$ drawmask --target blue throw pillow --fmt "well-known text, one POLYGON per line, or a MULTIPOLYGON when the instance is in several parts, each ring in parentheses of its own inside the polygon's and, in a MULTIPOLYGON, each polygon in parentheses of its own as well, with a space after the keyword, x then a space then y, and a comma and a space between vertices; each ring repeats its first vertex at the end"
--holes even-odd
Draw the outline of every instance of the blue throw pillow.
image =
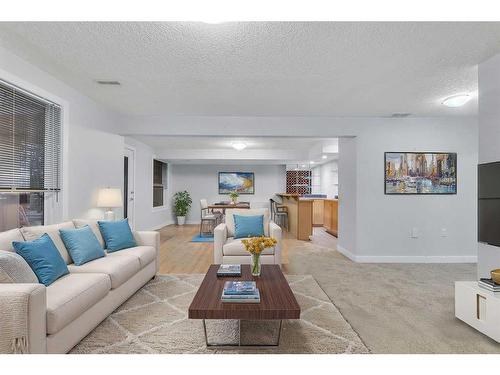
POLYGON ((234 238, 236 239, 240 238, 255 237, 264 236, 264 224, 263 226, 264 219, 264 215, 255 216, 233 215, 235 227, 235 234, 234 238))
POLYGON ((123 249, 137 246, 136 242, 133 236, 132 232, 128 223, 128 219, 122 219, 124 220, 112 221, 98 221, 99 228, 105 242, 107 251, 111 252, 123 249))
POLYGON ((92 260, 105 256, 104 251, 92 230, 88 225, 82 227, 77 229, 60 229, 59 231, 61 238, 65 245, 75 265, 79 266, 92 260))
POLYGON ((25 260, 34 272, 40 282, 46 286, 48 286, 61 277, 69 273, 68 267, 57 249, 49 235, 45 233, 39 238, 33 241, 19 242, 16 241, 12 242, 13 247, 17 253, 25 260))

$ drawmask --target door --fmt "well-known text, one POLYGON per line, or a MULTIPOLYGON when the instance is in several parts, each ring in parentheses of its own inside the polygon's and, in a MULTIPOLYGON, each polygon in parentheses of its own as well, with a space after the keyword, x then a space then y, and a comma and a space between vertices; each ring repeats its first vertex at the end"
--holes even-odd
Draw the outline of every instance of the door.
POLYGON ((128 219, 130 227, 133 229, 135 226, 134 216, 135 212, 135 150, 131 148, 126 147, 124 157, 124 184, 123 188, 124 196, 124 217, 128 219))

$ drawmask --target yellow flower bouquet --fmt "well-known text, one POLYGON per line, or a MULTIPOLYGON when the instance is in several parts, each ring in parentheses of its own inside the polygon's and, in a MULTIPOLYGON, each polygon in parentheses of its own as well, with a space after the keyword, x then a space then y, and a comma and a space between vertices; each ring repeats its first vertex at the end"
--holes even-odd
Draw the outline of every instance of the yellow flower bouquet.
POLYGON ((251 272, 253 276, 260 276, 260 272, 261 268, 260 263, 260 256, 266 247, 267 248, 273 247, 277 244, 277 240, 271 237, 260 236, 262 237, 254 237, 242 240, 243 245, 244 245, 246 250, 252 255, 252 259, 251 272))

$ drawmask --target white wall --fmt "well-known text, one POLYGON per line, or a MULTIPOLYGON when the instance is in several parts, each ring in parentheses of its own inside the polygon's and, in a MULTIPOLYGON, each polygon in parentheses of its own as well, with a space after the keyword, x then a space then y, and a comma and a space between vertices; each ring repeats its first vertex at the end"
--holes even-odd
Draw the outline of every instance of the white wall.
POLYGON ((206 198, 209 203, 229 200, 228 195, 218 195, 218 172, 223 171, 230 171, 255 172, 255 195, 240 195, 239 201, 250 201, 252 207, 269 207, 269 199, 276 193, 285 191, 286 177, 285 165, 188 165, 176 164, 171 166, 171 176, 172 196, 175 192, 186 190, 190 193, 193 200, 192 208, 187 217, 187 223, 199 223, 200 219, 200 199, 206 198))
POLYGON ((357 157, 356 138, 339 138, 339 149, 338 172, 339 183, 338 236, 338 240, 337 249, 345 255, 354 260, 357 246, 356 240, 357 238, 357 157))
POLYGON ((338 193, 338 165, 337 161, 330 161, 312 169, 313 177, 313 188, 312 190, 313 194, 326 194, 328 198, 334 198, 338 193))
MULTIPOLYGON (((340 200, 341 208, 343 203, 343 193, 350 190, 355 180, 356 204, 355 248, 345 248, 355 256, 356 261, 369 262, 472 262, 476 261, 477 203, 476 193, 477 135, 477 125, 475 119, 408 119, 404 121, 381 124, 366 128, 356 136, 356 175, 354 180, 351 172, 343 169, 354 167, 349 163, 345 164, 342 159, 346 157, 341 143, 339 170, 341 187, 340 200), (456 152, 458 160, 458 183, 456 195, 420 195, 404 196, 384 195, 384 155, 385 151, 403 151, 456 152), (419 238, 411 238, 410 233, 415 226, 420 233, 419 238), (351 183, 342 180, 346 173, 349 177, 351 183), (448 232, 446 238, 441 235, 442 228, 448 232)), ((342 237, 345 225, 341 216, 340 245, 344 245, 342 237)))
MULTIPOLYGON (((500 161, 500 59, 500 55, 497 55, 479 65, 479 111, 478 115, 479 129, 479 163, 483 163, 500 161)), ((489 277, 489 271, 500 267, 500 248, 486 244, 478 243, 478 277, 489 277)))
MULTIPOLYGON (((156 156, 152 148, 132 138, 126 137, 124 143, 135 151, 135 192, 134 196, 135 204, 134 214, 135 230, 158 229, 173 222, 171 218, 171 199, 169 199, 172 180, 169 175, 167 189, 164 196, 164 207, 153 207, 153 192, 152 188, 153 178, 153 160, 156 156)), ((170 165, 168 174, 170 175, 170 165)))
MULTIPOLYGON (((85 96, 31 64, 19 58, 5 49, 0 47, 0 78, 53 101, 63 106, 63 187, 59 202, 53 204, 54 213, 48 219, 49 223, 76 217, 102 217, 103 211, 95 207, 98 188, 109 186, 121 188, 123 179, 123 137, 111 133, 116 132, 122 119, 117 114, 104 108, 85 96)), ((121 210, 117 210, 117 214, 121 216, 121 210)))

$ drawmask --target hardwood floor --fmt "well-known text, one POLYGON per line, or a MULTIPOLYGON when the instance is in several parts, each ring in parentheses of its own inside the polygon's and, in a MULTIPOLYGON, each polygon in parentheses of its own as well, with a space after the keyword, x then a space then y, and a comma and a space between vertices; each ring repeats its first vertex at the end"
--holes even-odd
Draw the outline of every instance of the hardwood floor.
MULTIPOLYGON (((160 268, 159 272, 162 274, 173 273, 177 274, 190 273, 205 273, 213 262, 213 243, 196 243, 190 242, 191 238, 199 233, 199 225, 186 225, 182 226, 170 225, 159 230, 160 234, 160 268)), ((311 238, 311 242, 325 247, 336 248, 337 239, 329 234, 322 228, 315 227, 311 238)), ((289 262, 289 255, 297 245, 304 242, 293 239, 285 230, 283 236, 282 259, 283 269, 285 273, 289 262)))

